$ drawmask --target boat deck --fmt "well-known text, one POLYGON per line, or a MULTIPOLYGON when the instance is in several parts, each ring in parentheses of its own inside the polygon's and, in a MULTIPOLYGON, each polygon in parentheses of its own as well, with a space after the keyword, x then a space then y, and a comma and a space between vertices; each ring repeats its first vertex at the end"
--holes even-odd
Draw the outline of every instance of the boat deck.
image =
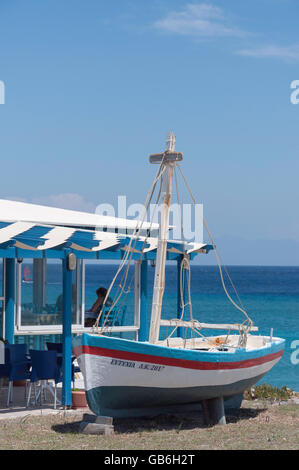
MULTIPOLYGON (((230 351, 232 352, 238 348, 238 344, 240 337, 239 335, 218 335, 220 336, 200 337, 186 339, 178 337, 172 337, 157 343, 159 345, 174 348, 211 351, 220 350, 225 348, 226 351, 230 351)), ((270 341, 269 337, 257 335, 248 335, 246 347, 247 351, 263 348, 270 341)), ((273 342, 276 338, 272 338, 273 342)))

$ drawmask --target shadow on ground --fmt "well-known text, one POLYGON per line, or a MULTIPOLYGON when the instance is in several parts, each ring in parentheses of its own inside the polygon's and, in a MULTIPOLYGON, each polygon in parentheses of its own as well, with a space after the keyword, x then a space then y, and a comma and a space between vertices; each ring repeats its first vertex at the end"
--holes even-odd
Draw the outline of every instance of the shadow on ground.
MULTIPOLYGON (((151 418, 138 418, 114 419, 113 422, 115 433, 120 434, 134 433, 139 432, 157 430, 163 431, 172 430, 187 430, 199 428, 205 428, 210 427, 205 424, 202 414, 198 412, 190 414, 164 414, 151 418)), ((254 409, 246 408, 235 410, 229 410, 226 414, 226 420, 227 424, 240 422, 239 421, 251 419, 257 417, 260 413, 264 412, 266 408, 254 409)), ((63 434, 68 433, 78 433, 81 421, 75 421, 75 422, 53 425, 52 429, 56 432, 63 434)))

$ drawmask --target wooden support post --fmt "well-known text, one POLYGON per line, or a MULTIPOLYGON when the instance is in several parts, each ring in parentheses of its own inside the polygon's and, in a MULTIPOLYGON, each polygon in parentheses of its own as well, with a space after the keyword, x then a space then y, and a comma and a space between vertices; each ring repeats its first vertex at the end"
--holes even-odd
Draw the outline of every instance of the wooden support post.
POLYGON ((226 421, 223 396, 205 400, 201 401, 203 412, 204 420, 207 425, 225 425, 226 421))
POLYGON ((84 413, 83 419, 80 424, 79 431, 85 434, 89 434, 108 435, 114 434, 113 417, 99 416, 84 413))

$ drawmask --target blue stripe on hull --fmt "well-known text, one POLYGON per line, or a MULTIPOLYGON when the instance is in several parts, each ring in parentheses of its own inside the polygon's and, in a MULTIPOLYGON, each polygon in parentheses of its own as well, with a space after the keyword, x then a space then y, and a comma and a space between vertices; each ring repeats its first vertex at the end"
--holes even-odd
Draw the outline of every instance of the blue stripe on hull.
POLYGON ((96 415, 102 415, 114 417, 123 417, 152 416, 170 411, 178 411, 187 404, 193 408, 198 406, 200 401, 221 396, 229 398, 241 394, 247 389, 259 381, 266 374, 262 374, 256 377, 240 381, 232 384, 217 386, 210 386, 183 388, 166 388, 144 387, 115 386, 99 387, 86 391, 87 402, 90 408, 96 415))

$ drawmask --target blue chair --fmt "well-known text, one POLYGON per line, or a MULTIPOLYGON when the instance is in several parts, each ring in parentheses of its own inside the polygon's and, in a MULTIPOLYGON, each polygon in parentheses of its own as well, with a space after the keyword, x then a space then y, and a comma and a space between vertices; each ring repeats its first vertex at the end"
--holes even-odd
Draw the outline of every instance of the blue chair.
POLYGON ((48 342, 46 343, 48 351, 49 350, 53 350, 60 354, 62 354, 63 350, 63 346, 62 343, 48 342))
MULTIPOLYGON (((62 343, 58 343, 48 342, 46 343, 48 351, 49 350, 53 350, 57 352, 57 354, 61 355, 62 356, 58 356, 57 361, 58 359, 58 363, 62 368, 62 359, 63 347, 62 343)), ((80 368, 74 365, 73 362, 72 363, 72 376, 73 388, 75 388, 75 373, 80 372, 80 368)), ((72 357, 72 361, 76 358, 74 357, 72 357)))
POLYGON ((56 409, 57 397, 57 383, 62 381, 61 373, 61 369, 57 362, 57 355, 56 351, 52 351, 30 350, 30 353, 32 368, 31 372, 30 385, 27 401, 27 408, 31 397, 32 384, 34 384, 35 392, 35 405, 38 397, 36 393, 36 389, 35 385, 37 381, 41 381, 39 392, 40 400, 47 389, 52 391, 47 381, 52 379, 55 383, 54 392, 54 409, 56 409))
POLYGON ((124 318, 126 311, 127 306, 120 307, 118 308, 116 307, 110 311, 110 307, 108 306, 106 307, 105 307, 100 319, 100 326, 118 326, 123 325, 124 318))
MULTIPOLYGON (((123 306, 118 308, 112 309, 110 313, 109 312, 110 307, 105 307, 100 319, 100 326, 106 326, 104 327, 115 326, 123 326, 125 316, 127 308, 127 306, 123 306)), ((119 332, 119 337, 123 336, 123 332, 119 332)), ((114 332, 113 336, 118 336, 118 334, 114 332)))
POLYGON ((26 399, 27 381, 30 377, 30 367, 31 365, 30 360, 27 355, 27 344, 6 344, 7 358, 8 372, 9 382, 7 402, 7 407, 13 400, 13 381, 20 380, 26 380, 25 395, 26 399))

